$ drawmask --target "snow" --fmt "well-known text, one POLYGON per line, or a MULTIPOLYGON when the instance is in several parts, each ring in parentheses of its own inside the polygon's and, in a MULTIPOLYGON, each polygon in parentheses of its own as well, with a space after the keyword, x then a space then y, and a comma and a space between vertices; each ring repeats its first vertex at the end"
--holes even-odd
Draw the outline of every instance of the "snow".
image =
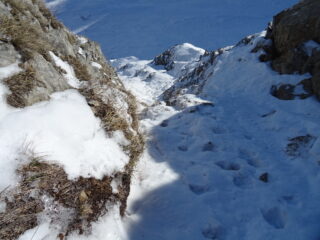
POLYGON ((96 62, 91 62, 91 64, 92 66, 97 68, 100 69, 103 67, 98 63, 96 62))
MULTIPOLYGON (((319 102, 313 97, 302 100, 282 101, 270 95, 271 86, 286 83, 297 84, 310 75, 281 75, 272 71, 268 63, 259 62, 258 57, 260 53, 251 54, 251 49, 259 42, 263 41, 264 32, 256 35, 249 44, 226 49, 203 74, 206 76, 202 90, 199 94, 193 95, 193 85, 180 90, 181 105, 170 107, 161 101, 161 94, 156 94, 142 112, 141 119, 141 127, 148 136, 146 150, 138 164, 129 199, 127 216, 123 223, 128 233, 128 239, 140 240, 145 239, 225 239, 314 239, 319 237, 319 215, 318 204, 320 197, 318 186, 320 179, 318 157, 320 150, 319 138, 320 126, 319 102), (291 138, 310 134, 315 140, 298 148, 301 152, 292 157, 284 151, 291 138), (268 183, 259 179, 263 173, 268 173, 268 183)), ((146 93, 153 91, 153 85, 165 84, 170 76, 174 79, 161 90, 175 86, 180 86, 170 72, 155 68, 150 62, 130 58, 113 61, 119 72, 121 78, 128 87, 140 83, 145 88, 140 91, 133 91, 140 100, 146 98, 146 93), (144 74, 134 74, 139 69, 158 72, 163 78, 150 78, 147 84, 144 74)), ((186 65, 194 67, 202 63, 198 63, 186 65)))
POLYGON ((86 44, 88 41, 88 39, 82 36, 78 36, 78 40, 79 39, 81 44, 86 44))
POLYGON ((173 61, 186 62, 195 61, 199 59, 201 55, 205 54, 205 50, 197 47, 189 43, 183 43, 183 44, 175 46, 174 48, 174 52, 173 61))
POLYGON ((125 137, 123 132, 119 130, 112 132, 112 139, 121 146, 128 146, 130 143, 130 141, 125 137))
POLYGON ((73 240, 99 240, 104 239, 109 240, 117 240, 128 239, 128 236, 126 230, 123 225, 122 220, 119 214, 119 206, 117 205, 112 206, 114 207, 109 206, 108 209, 108 214, 100 219, 98 222, 93 224, 92 230, 92 234, 89 236, 74 234, 71 234, 68 238, 68 239, 73 240))
POLYGON ((70 29, 100 43, 105 54, 112 59, 133 56, 143 59, 149 59, 164 51, 167 47, 188 42, 206 49, 217 49, 232 44, 245 36, 266 28, 268 22, 272 20, 272 16, 286 8, 298 2, 298 0, 247 0, 243 1, 235 0, 164 0, 160 1, 140 0, 114 0, 86 1, 66 0, 54 9, 57 16, 70 29))
MULTIPOLYGON (((249 43, 223 49, 221 54, 210 65, 204 50, 187 43, 175 46, 173 59, 175 67, 168 71, 161 66, 155 66, 151 60, 142 60, 138 58, 150 58, 169 46, 179 42, 189 41, 205 48, 214 49, 231 43, 257 28, 261 29, 274 13, 297 1, 260 0, 234 1, 201 0, 197 1, 131 1, 127 0, 79 1, 67 0, 59 6, 58 16, 74 29, 84 26, 99 19, 97 23, 85 29, 84 33, 104 44, 104 50, 112 56, 121 57, 130 54, 138 56, 115 59, 111 61, 124 84, 139 100, 141 130, 146 136, 146 147, 133 175, 126 216, 121 218, 117 206, 107 206, 109 212, 92 225, 92 235, 80 235, 73 233, 67 238, 73 240, 161 240, 184 239, 256 240, 291 239, 307 240, 319 238, 320 202, 319 182, 320 126, 319 101, 314 97, 284 101, 276 98, 269 93, 272 85, 287 84, 297 85, 294 93, 305 93, 300 82, 311 75, 281 75, 271 70, 270 63, 263 63, 258 60, 260 52, 256 53, 251 52, 255 45, 264 41, 264 32, 255 35, 249 43), (170 88, 178 90, 171 107, 163 101, 163 93, 170 88), (287 153, 288 146, 296 137, 309 136, 311 140, 293 145, 294 154, 287 153), (201 77, 189 75, 194 69, 203 66, 201 77)), ((84 100, 74 89, 53 95, 51 100, 20 110, 11 108, 1 102, 0 109, 5 109, 5 114, 0 115, 0 130, 3 137, 0 141, 1 156, 0 171, 0 189, 16 182, 14 170, 19 163, 14 160, 21 154, 20 147, 32 141, 32 150, 40 154, 45 154, 65 168, 70 178, 81 176, 101 176, 123 168, 129 159, 120 148, 128 143, 122 132, 115 132, 106 136, 84 100)), ((56 229, 43 220, 37 228, 28 231, 18 240, 33 239, 56 239, 56 229)), ((112 183, 113 193, 118 191, 119 179, 114 179, 112 183)), ((305 44, 307 51, 318 47, 313 41, 305 44)), ((0 92, 2 97, 8 90, 0 84, 0 92)), ((11 70, 0 68, 0 73, 11 74, 11 70)), ((11 69, 18 72, 17 65, 11 69)))
POLYGON ((126 88, 130 90, 136 97, 137 95, 138 100, 146 104, 152 104, 162 93, 174 83, 173 77, 167 74, 157 70, 156 67, 151 64, 152 60, 140 60, 134 57, 129 57, 121 59, 113 60, 111 62, 114 67, 118 70, 118 74, 120 77, 126 88))
POLYGON ((311 40, 304 43, 304 48, 308 56, 311 56, 314 49, 315 50, 320 51, 320 44, 314 41, 311 40))
POLYGON ((302 84, 300 84, 296 86, 293 93, 296 95, 307 94, 307 93, 304 88, 302 84))
POLYGON ((79 46, 78 53, 84 57, 85 59, 85 55, 83 49, 80 47, 79 46))
POLYGON ((3 79, 11 76, 21 71, 21 67, 20 69, 18 65, 20 63, 14 63, 5 67, 0 67, 0 79, 3 79))
POLYGON ((56 232, 55 233, 55 234, 52 233, 52 229, 50 229, 50 224, 47 222, 45 222, 38 226, 25 232, 24 234, 20 236, 18 240, 31 240, 29 239, 36 240, 44 240, 42 239, 50 240, 54 240, 58 239, 55 237, 60 233, 56 232))
POLYGON ((69 85, 75 88, 79 88, 80 84, 80 82, 75 75, 75 73, 73 67, 71 66, 66 62, 61 59, 53 53, 54 52, 49 51, 50 56, 52 57, 54 61, 57 66, 62 68, 66 73, 63 73, 64 76, 67 80, 69 85))
MULTIPOLYGON (((100 120, 94 116, 84 97, 79 94, 76 90, 69 90, 52 94, 50 101, 41 102, 32 106, 21 109, 15 109, 8 106, 5 101, 5 95, 7 91, 3 91, 4 87, 1 83, 1 97, 0 108, 2 111, 0 117, 0 129, 1 133, 0 146, 1 151, 0 173, 1 177, 0 186, 1 190, 9 186, 14 186, 17 182, 15 171, 19 165, 25 163, 33 155, 41 157, 45 160, 51 162, 56 163, 62 166, 70 179, 74 179, 80 176, 101 178, 105 175, 111 176, 115 173, 124 169, 124 166, 128 163, 129 158, 123 151, 120 144, 128 141, 119 133, 115 133, 116 139, 111 136, 107 136, 101 126, 100 120)), ((0 69, 2 73, 10 69, 19 70, 10 66, 5 69, 0 69)))
POLYGON ((4 202, 0 202, 0 213, 4 213, 6 209, 6 203, 4 202))

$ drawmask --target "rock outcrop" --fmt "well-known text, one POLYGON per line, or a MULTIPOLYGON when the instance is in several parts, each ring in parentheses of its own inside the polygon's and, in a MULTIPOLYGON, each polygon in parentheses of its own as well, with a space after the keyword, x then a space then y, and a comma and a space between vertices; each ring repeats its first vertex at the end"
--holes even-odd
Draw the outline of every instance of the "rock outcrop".
POLYGON ((267 37, 273 40, 273 47, 269 49, 269 55, 271 55, 273 69, 282 74, 301 73, 299 74, 310 73, 312 76, 312 88, 314 93, 320 98, 320 13, 320 1, 316 0, 304 0, 289 9, 283 11, 274 17, 272 26, 268 30, 267 37))
POLYGON ((169 71, 174 69, 177 65, 193 61, 199 60, 200 56, 204 54, 206 52, 202 49, 196 47, 188 43, 184 43, 182 44, 176 45, 165 51, 159 55, 154 58, 153 63, 155 65, 157 65, 164 66, 165 70, 169 71))
POLYGON ((23 108, 45 100, 50 100, 50 94, 69 89, 75 89, 84 96, 96 117, 101 119, 105 131, 108 135, 115 131, 122 131, 129 143, 123 146, 123 150, 129 156, 130 160, 123 172, 119 172, 112 176, 106 176, 102 179, 82 178, 75 181, 67 179, 66 174, 60 166, 42 162, 31 158, 29 163, 16 171, 21 177, 20 186, 1 193, 1 198, 6 198, 7 206, 6 212, 0 214, 0 239, 15 239, 25 231, 36 226, 37 222, 37 214, 44 210, 44 204, 41 199, 45 195, 51 198, 63 208, 70 208, 74 213, 61 236, 67 235, 71 231, 78 230, 82 232, 88 230, 91 221, 97 220, 99 216, 103 215, 106 203, 119 204, 121 216, 125 213, 127 199, 130 189, 130 181, 133 168, 143 148, 143 140, 138 131, 138 123, 136 112, 135 98, 126 90, 113 69, 106 60, 97 44, 85 38, 74 35, 61 24, 50 12, 41 0, 0 0, 0 67, 5 67, 17 62, 22 71, 2 81, 10 91, 7 97, 7 103, 13 107, 23 108), (121 184, 118 188, 118 193, 113 193, 110 185, 113 178, 118 178, 121 184), (75 75, 75 79, 70 79, 70 75, 63 67, 63 63, 71 66, 75 75), (40 179, 31 176, 35 176, 46 172, 46 177, 40 179), (39 193, 36 197, 30 195, 31 190, 35 190, 39 193), (57 189, 53 192, 49 187, 54 185, 57 189))

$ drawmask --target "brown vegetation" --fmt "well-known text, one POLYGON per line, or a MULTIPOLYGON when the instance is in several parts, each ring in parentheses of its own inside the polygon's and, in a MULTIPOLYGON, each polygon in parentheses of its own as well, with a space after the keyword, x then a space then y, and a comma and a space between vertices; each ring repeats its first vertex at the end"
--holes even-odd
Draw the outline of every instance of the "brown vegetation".
POLYGON ((6 17, 0 17, 0 31, 8 37, 8 41, 10 41, 13 45, 20 53, 24 61, 34 58, 34 54, 39 54, 46 55, 48 51, 52 50, 52 47, 36 25, 33 24, 25 20, 14 19, 6 17))
POLYGON ((70 55, 66 56, 62 56, 61 59, 68 62, 73 68, 76 76, 80 81, 88 81, 92 78, 91 77, 88 71, 86 66, 80 62, 77 58, 70 55))
POLYGON ((23 108, 27 105, 25 99, 27 98, 25 98, 36 86, 40 86, 40 82, 36 80, 35 72, 34 68, 30 67, 28 67, 24 71, 14 75, 4 80, 4 82, 8 87, 11 92, 7 97, 7 101, 9 105, 19 108, 23 108))
POLYGON ((44 161, 43 157, 37 157, 31 155, 28 163, 20 167, 17 171, 21 178, 21 181, 16 189, 11 189, 11 192, 3 192, 0 196, 6 203, 6 211, 0 214, 0 239, 12 240, 15 239, 27 230, 35 227, 40 213, 49 215, 54 224, 60 225, 62 231, 61 235, 65 236, 74 231, 79 231, 80 235, 90 228, 92 222, 96 220, 107 212, 106 204, 115 201, 126 202, 126 194, 123 193, 124 190, 120 186, 119 193, 113 193, 110 185, 112 178, 106 176, 100 180, 92 177, 88 178, 81 177, 75 180, 69 180, 63 168, 55 164, 50 164, 44 161), (51 209, 46 209, 43 199, 44 197, 52 199, 51 209), (66 212, 70 213, 66 223, 62 216, 66 212), (65 212, 58 211, 59 207, 65 209, 65 212))

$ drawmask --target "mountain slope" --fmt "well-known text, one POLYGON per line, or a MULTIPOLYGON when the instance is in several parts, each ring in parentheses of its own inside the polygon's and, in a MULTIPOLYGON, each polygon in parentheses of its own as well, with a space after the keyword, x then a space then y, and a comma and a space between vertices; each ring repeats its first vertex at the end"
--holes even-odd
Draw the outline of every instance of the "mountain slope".
MULTIPOLYGON (((126 175, 112 175, 112 181, 101 187, 99 179, 86 180, 86 190, 76 188, 76 194, 67 195, 66 202, 78 201, 84 214, 91 213, 86 204, 100 207, 99 202, 91 202, 92 196, 105 196, 110 193, 112 197, 122 196, 122 189, 127 194, 131 185, 127 208, 119 206, 125 202, 108 201, 101 209, 108 213, 95 219, 84 234, 69 230, 65 237, 64 223, 68 222, 69 212, 64 205, 56 207, 51 198, 44 198, 46 213, 65 212, 57 218, 51 217, 49 221, 46 214, 38 215, 39 225, 33 220, 18 240, 66 239, 71 240, 127 240, 216 239, 225 240, 318 239, 320 235, 319 227, 320 213, 318 205, 320 198, 319 187, 320 121, 319 103, 312 85, 314 70, 276 73, 274 65, 282 53, 275 39, 280 36, 277 27, 290 24, 293 17, 306 9, 298 7, 311 2, 318 4, 318 0, 306 0, 285 11, 279 16, 289 14, 289 21, 278 21, 266 31, 246 37, 237 44, 210 52, 188 43, 173 46, 152 60, 141 60, 135 57, 128 57, 110 61, 117 71, 122 83, 115 75, 111 75, 111 87, 120 86, 129 89, 138 101, 140 130, 146 137, 146 146, 136 167, 129 163, 132 176, 132 185, 126 175), (90 189, 97 186, 95 195, 90 189)), ((84 121, 62 119, 66 124, 66 129, 46 127, 54 129, 51 134, 66 134, 68 138, 56 141, 62 145, 74 139, 89 140, 94 137, 101 141, 101 127, 93 113, 105 121, 105 105, 100 106, 101 95, 106 94, 111 102, 117 96, 110 94, 110 87, 94 83, 96 94, 88 95, 87 86, 80 90, 70 64, 52 51, 49 55, 62 70, 63 81, 74 86, 69 91, 50 93, 50 99, 22 109, 13 109, 4 101, 0 107, 6 110, 2 130, 8 137, 12 128, 24 132, 23 126, 37 125, 25 129, 41 128, 42 124, 34 120, 24 122, 28 113, 37 111, 42 122, 49 118, 49 123, 56 123, 55 113, 61 117, 63 110, 84 121), (20 129, 16 125, 18 119, 20 129)), ((50 167, 30 151, 23 151, 20 160, 33 156, 36 160, 18 169, 23 183, 21 188, 40 182, 39 186, 56 184, 55 179, 62 179, 68 183, 68 177, 52 161, 50 167), (38 168, 48 174, 43 175, 33 174, 38 168), (47 170, 54 169, 59 175, 52 174, 47 170)), ((112 150, 95 141, 92 145, 74 149, 81 159, 86 149, 103 156, 122 157, 112 151, 116 145, 124 147, 129 143, 120 132, 112 131, 112 126, 121 127, 123 122, 118 119, 110 118, 112 125, 102 125, 107 133, 107 139, 116 144, 107 144, 112 150)), ((4 100, 8 100, 9 90, 4 87, 11 75, 21 74, 15 53, 10 46, 5 49, 8 57, 2 61, 6 64, 13 55, 15 61, 0 70, 4 100)), ((313 35, 307 35, 297 46, 291 44, 289 37, 286 46, 292 46, 288 51, 301 51, 302 55, 312 58, 319 54, 319 40, 313 35)), ((89 61, 89 69, 96 74, 103 63, 89 61)), ((106 159, 102 159, 93 169, 97 173, 105 170, 106 159)), ((118 104, 126 110, 121 115, 132 114, 127 107, 134 98, 128 98, 124 105, 118 104)), ((2 201, 0 205, 0 215, 13 205, 2 201)), ((139 153, 141 145, 131 145, 130 152, 139 153)), ((126 118, 134 130, 138 130, 137 122, 126 118)), ((72 186, 82 186, 83 178, 79 177, 72 186)), ((88 54, 87 49, 77 49, 77 55, 88 54)), ((26 79, 34 76, 32 71, 22 75, 26 79)), ((291 58, 284 58, 283 64, 290 63, 291 58)), ((16 198, 18 203, 24 202, 25 198, 16 198)), ((53 6, 64 1, 52 1, 53 6)), ((144 1, 132 3, 144 6, 144 1)), ((86 165, 82 169, 86 171, 91 168, 86 165)), ((7 162, 2 160, 3 170, 7 162)), ((7 136, 1 143, 5 146, 7 136)), ((312 65, 317 67, 317 58, 312 65)), ((317 12, 317 8, 311 8, 312 12, 317 12)), ((308 31, 313 27, 304 26, 308 31)))
MULTIPOLYGON (((274 39, 286 38, 288 31, 272 31, 273 37, 264 32, 247 37, 234 46, 210 52, 187 54, 189 61, 184 62, 179 53, 188 53, 197 48, 187 44, 179 45, 169 49, 151 61, 141 61, 137 59, 119 59, 112 62, 124 83, 137 97, 147 105, 142 112, 142 127, 149 136, 147 144, 148 150, 144 154, 138 166, 138 171, 129 200, 129 215, 126 223, 129 230, 129 239, 301 239, 316 239, 320 237, 318 204, 320 196, 318 189, 319 177, 319 155, 320 151, 319 138, 319 102, 313 94, 318 93, 312 88, 311 78, 316 72, 311 68, 291 75, 275 73, 272 68, 282 53, 276 50, 271 57, 265 57, 280 45, 274 39), (146 101, 149 92, 153 93, 153 102, 146 101), (162 86, 162 94, 152 86, 162 86)), ((294 64, 317 66, 318 61, 316 57, 319 52, 318 33, 313 30, 314 24, 304 29, 307 35, 292 35, 283 46, 290 46, 289 51, 295 52, 300 51, 301 56, 308 56, 311 60, 293 62, 297 58, 283 57, 281 64, 290 67, 294 64), (300 38, 298 43, 294 43, 296 38, 300 38)), ((277 15, 275 25, 272 30, 285 26, 299 29, 300 25, 290 25, 294 21, 298 21, 295 16, 301 14, 305 17, 301 22, 317 22, 320 17, 313 17, 308 11, 318 12, 317 1, 307 0, 277 15)))
MULTIPOLYGON (((299 83, 311 75, 281 75, 273 71, 269 64, 258 61, 263 50, 251 52, 259 46, 268 44, 264 32, 245 39, 235 46, 203 55, 199 60, 189 65, 189 73, 168 84, 165 99, 169 106, 162 102, 161 96, 144 111, 142 123, 149 135, 148 150, 144 155, 138 167, 139 171, 130 198, 129 216, 127 220, 130 228, 130 239, 290 239, 315 239, 319 237, 319 211, 317 206, 320 198, 318 189, 319 177, 318 155, 320 150, 319 139, 319 103, 314 96, 300 99, 300 94, 307 93, 299 83), (272 95, 271 87, 286 83, 297 84, 295 91, 296 97, 290 101, 281 100, 272 95)), ((173 70, 159 70, 150 60, 144 70, 151 72, 153 77, 145 78, 149 74, 139 75, 141 66, 133 64, 121 65, 117 59, 116 64, 121 78, 127 86, 131 86, 131 79, 134 83, 139 80, 152 87, 156 82, 167 83, 166 79, 162 78, 163 82, 156 76, 166 73, 172 77, 173 70), (133 79, 130 74, 135 71, 137 73, 133 79)))

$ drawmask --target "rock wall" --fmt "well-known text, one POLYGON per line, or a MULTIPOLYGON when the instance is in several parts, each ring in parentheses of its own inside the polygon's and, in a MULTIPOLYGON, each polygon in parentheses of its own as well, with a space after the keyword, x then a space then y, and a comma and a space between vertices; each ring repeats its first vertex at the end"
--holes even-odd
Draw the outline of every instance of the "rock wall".
POLYGON ((296 72, 302 74, 309 72, 312 76, 311 80, 313 92, 320 98, 320 1, 316 0, 304 0, 291 8, 283 11, 274 17, 272 26, 268 30, 267 37, 273 40, 273 49, 268 53, 272 55, 272 68, 282 74, 290 74, 296 72))

